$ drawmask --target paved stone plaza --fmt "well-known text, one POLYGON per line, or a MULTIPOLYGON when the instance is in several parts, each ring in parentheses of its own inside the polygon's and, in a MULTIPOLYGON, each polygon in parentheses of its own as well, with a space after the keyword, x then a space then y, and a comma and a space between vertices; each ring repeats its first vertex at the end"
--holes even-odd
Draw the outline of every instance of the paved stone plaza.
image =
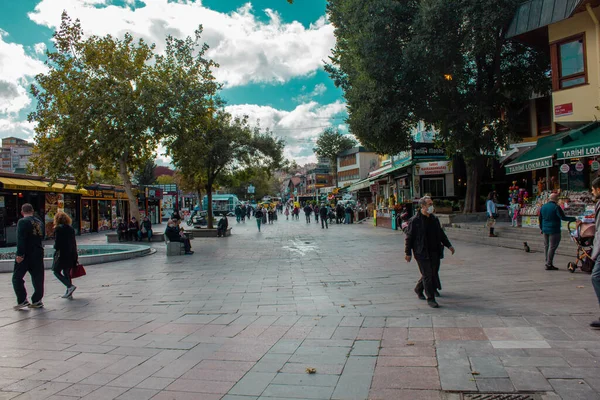
MULTIPOLYGON (((10 273, 1 275, 0 352, 0 399, 92 400, 119 399, 191 400, 316 399, 459 399, 458 392, 535 392, 547 399, 600 399, 600 331, 592 331, 587 324, 600 313, 588 274, 569 274, 563 266, 570 258, 558 257, 559 272, 545 272, 542 254, 455 242, 456 254, 443 260, 441 309, 431 309, 411 291, 418 277, 417 264, 404 262, 402 234, 364 224, 349 226, 334 225, 329 228, 281 219, 258 233, 254 222, 238 225, 230 218, 234 236, 224 239, 195 239, 192 244, 195 255, 167 258, 163 243, 155 243, 157 254, 124 262, 88 266, 88 276, 75 280, 78 288, 72 301, 61 299, 64 289, 48 270, 44 310, 16 311, 10 273), (306 368, 316 368, 316 374, 307 374, 306 368)), ((81 238, 81 242, 103 242, 102 235, 81 238)))

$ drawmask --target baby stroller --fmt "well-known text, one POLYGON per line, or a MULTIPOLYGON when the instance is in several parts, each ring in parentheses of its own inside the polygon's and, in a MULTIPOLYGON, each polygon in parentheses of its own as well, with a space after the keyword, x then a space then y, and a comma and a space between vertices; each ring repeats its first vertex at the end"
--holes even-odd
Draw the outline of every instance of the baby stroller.
POLYGON ((567 268, 573 274, 577 268, 580 268, 582 272, 586 272, 591 273, 594 266, 594 262, 591 258, 594 237, 595 235, 595 223, 588 223, 584 222, 576 226, 575 230, 571 229, 572 221, 568 225, 568 229, 572 240, 577 246, 577 257, 575 262, 569 262, 567 268))

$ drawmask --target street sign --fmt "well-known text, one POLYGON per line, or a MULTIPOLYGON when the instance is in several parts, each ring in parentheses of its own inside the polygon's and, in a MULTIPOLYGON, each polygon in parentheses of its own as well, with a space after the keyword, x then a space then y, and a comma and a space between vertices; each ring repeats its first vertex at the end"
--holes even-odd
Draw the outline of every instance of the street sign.
POLYGON ((248 194, 254 194, 255 192, 255 187, 253 185, 249 185, 248 188, 248 194))

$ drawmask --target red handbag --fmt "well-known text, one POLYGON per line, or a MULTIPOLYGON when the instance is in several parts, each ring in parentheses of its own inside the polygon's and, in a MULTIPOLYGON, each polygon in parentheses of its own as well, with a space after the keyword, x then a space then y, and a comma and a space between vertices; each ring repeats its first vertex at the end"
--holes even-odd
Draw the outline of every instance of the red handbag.
POLYGON ((72 279, 87 275, 86 274, 85 267, 78 262, 77 262, 75 266, 72 268, 71 269, 71 277, 72 279))

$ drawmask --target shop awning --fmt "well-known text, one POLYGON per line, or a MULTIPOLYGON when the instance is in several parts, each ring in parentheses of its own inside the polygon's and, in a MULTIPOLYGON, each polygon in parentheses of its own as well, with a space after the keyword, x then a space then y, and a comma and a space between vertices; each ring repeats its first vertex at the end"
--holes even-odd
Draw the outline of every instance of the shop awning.
POLYGON ((84 194, 88 192, 84 189, 77 189, 75 185, 69 184, 55 183, 50 187, 47 182, 43 181, 22 179, 14 178, 0 177, 0 183, 4 189, 15 190, 26 190, 50 192, 71 193, 75 193, 84 194))
POLYGON ((367 188, 369 188, 370 185, 369 178, 367 178, 353 184, 348 187, 348 191, 351 192, 353 192, 367 188))
MULTIPOLYGON (((513 162, 505 166, 507 175, 548 168, 553 166, 553 160, 557 148, 573 140, 570 136, 575 134, 575 131, 567 131, 553 135, 540 138, 537 142, 536 146, 515 159, 513 162)), ((582 135, 578 131, 576 133, 582 135)))
POLYGON ((593 157, 600 156, 600 126, 593 124, 593 126, 580 129, 582 136, 578 139, 571 142, 566 146, 557 149, 557 159, 559 160, 584 157, 593 157))

